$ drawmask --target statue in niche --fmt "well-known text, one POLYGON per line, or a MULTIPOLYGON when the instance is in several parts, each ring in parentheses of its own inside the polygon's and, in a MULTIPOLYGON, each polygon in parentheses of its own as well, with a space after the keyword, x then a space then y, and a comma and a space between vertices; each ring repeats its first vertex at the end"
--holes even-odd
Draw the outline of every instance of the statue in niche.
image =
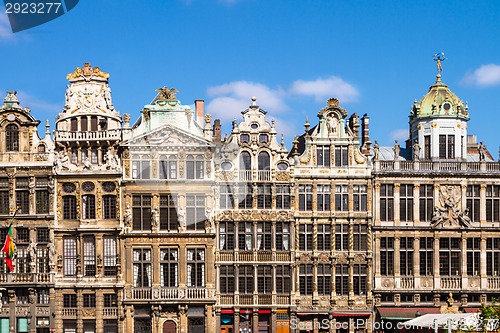
POLYGON ((132 223, 132 211, 130 205, 127 205, 124 214, 124 225, 125 227, 130 228, 132 223))
POLYGON ((157 231, 159 230, 159 209, 158 207, 154 207, 151 213, 151 224, 152 230, 157 231))
POLYGON ((337 120, 334 116, 333 113, 331 113, 327 115, 326 119, 326 123, 329 135, 330 134, 335 134, 337 130, 337 120))

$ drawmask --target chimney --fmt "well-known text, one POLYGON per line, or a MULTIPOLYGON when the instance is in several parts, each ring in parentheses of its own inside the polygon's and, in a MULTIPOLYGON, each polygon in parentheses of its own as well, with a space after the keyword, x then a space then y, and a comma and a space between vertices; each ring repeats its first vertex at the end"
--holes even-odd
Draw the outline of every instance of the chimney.
POLYGON ((216 144, 216 145, 220 145, 221 141, 221 124, 220 119, 216 119, 214 120, 213 131, 213 139, 216 144))
POLYGON ((204 100, 195 100, 195 104, 196 120, 198 123, 199 125, 203 127, 204 123, 204 100))
POLYGON ((361 142, 362 146, 362 152, 366 154, 370 154, 370 148, 371 142, 369 136, 369 116, 365 113, 362 118, 361 120, 362 134, 362 138, 361 142))

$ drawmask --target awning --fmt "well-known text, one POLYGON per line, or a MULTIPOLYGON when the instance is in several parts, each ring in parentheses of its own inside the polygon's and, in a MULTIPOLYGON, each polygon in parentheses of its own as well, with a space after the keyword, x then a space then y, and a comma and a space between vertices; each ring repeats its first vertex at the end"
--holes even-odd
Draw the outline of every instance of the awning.
POLYGON ((479 315, 476 313, 454 313, 450 314, 430 314, 424 315, 402 323, 406 327, 433 328, 434 328, 436 324, 440 327, 449 323, 451 324, 451 328, 455 330, 461 327, 474 327, 480 324, 479 315))
POLYGON ((417 317, 417 312, 419 315, 432 314, 436 314, 440 313, 440 308, 436 307, 378 307, 377 310, 379 314, 382 319, 393 320, 408 320, 417 317))
POLYGON ((334 317, 369 317, 371 314, 371 312, 333 312, 332 315, 334 317))

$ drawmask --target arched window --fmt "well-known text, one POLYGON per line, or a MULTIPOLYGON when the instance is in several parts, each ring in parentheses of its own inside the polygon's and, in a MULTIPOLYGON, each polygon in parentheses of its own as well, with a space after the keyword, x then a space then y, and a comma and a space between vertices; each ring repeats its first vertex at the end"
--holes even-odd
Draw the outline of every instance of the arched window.
POLYGON ((268 153, 263 151, 259 153, 258 158, 258 170, 270 170, 270 157, 268 153))
POLYGON ((18 151, 19 149, 19 131, 17 126, 13 124, 10 124, 6 126, 6 151, 18 151))
POLYGON ((240 170, 251 170, 251 156, 249 152, 243 151, 240 155, 240 170))

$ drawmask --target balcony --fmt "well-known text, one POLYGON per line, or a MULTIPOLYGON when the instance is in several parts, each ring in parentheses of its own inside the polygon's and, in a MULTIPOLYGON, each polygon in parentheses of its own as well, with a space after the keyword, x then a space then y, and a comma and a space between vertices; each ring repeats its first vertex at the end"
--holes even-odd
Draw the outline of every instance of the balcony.
POLYGON ((126 300, 131 300, 135 301, 139 300, 143 301, 156 300, 171 300, 175 301, 182 300, 197 300, 214 301, 214 292, 212 289, 204 288, 193 288, 188 287, 184 288, 129 288, 126 294, 126 300))
POLYGON ((496 162, 471 162, 439 161, 376 161, 374 165, 374 172, 414 172, 418 173, 439 172, 468 173, 472 172, 477 173, 500 173, 500 163, 496 162))
POLYGON ((106 317, 111 317, 116 318, 118 314, 118 309, 116 308, 104 308, 103 311, 103 316, 106 317))
POLYGON ((110 129, 112 130, 100 131, 77 132, 65 131, 54 131, 54 141, 95 141, 108 140, 112 141, 117 140, 121 140, 121 129, 110 129))
POLYGON ((488 280, 488 289, 493 290, 499 290, 500 288, 500 277, 488 277, 487 282, 488 280))
POLYGON ((0 273, 0 283, 54 283, 53 275, 49 273, 0 273))
POLYGON ((449 290, 454 289, 461 289, 461 277, 441 277, 441 289, 449 290))
POLYGON ((79 308, 63 308, 62 311, 62 316, 65 317, 77 317, 78 309, 79 308))
POLYGON ((271 171, 269 170, 259 170, 255 171, 249 170, 240 170, 239 173, 239 180, 242 181, 270 181, 271 179, 271 171))
POLYGON ((401 277, 400 280, 400 285, 401 289, 414 289, 414 278, 412 277, 401 277))

